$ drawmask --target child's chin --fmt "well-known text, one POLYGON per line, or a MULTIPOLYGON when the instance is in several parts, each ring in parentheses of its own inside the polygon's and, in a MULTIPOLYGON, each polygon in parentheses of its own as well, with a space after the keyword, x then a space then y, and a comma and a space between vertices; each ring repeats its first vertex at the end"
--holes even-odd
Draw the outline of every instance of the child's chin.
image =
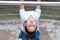
POLYGON ((34 30, 29 30, 29 32, 34 32, 34 30))
POLYGON ((31 29, 33 28, 27 30, 30 32, 34 32, 35 30, 36 29, 31 29))

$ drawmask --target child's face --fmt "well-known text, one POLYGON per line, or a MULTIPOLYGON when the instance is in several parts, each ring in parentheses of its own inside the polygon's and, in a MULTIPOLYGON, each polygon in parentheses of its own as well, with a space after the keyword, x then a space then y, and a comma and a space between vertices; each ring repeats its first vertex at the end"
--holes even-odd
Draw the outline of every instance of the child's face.
POLYGON ((28 32, 34 32, 36 29, 36 22, 33 18, 29 17, 25 24, 26 28, 27 28, 28 32))

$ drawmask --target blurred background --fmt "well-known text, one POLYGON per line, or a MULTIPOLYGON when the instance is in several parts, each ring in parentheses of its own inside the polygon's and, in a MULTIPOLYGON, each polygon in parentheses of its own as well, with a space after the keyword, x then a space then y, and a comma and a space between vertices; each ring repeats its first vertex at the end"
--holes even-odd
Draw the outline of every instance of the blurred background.
MULTIPOLYGON (((12 5, 8 6, 2 5, 4 6, 0 5, 0 40, 19 40, 18 37, 18 36, 20 32, 20 22, 21 24, 20 19, 19 10, 19 6, 14 6, 16 5, 10 6, 12 5)), ((41 36, 40 40, 60 40, 60 6, 41 6, 41 10, 42 10, 41 16, 39 20, 39 24, 40 28, 41 36)), ((34 10, 35 8, 35 6, 25 6, 25 9, 28 10, 34 10)), ((60 2, 60 0, 43 0, 41 1, 52 2, 52 1, 55 2, 60 2)), ((18 0, 0 0, 1 1, 20 1, 18 0)), ((27 1, 37 1, 35 0, 24 0, 27 1)))
MULTIPOLYGON (((19 17, 19 6, 14 6, 14 5, 13 6, 2 6, 0 5, 0 19, 21 18, 19 17), (2 18, 3 17, 3 18, 2 18)), ((40 18, 42 18, 42 19, 55 19, 55 20, 60 20, 60 7, 56 7, 54 6, 52 7, 51 5, 49 8, 48 6, 44 6, 41 8, 42 9, 42 14, 40 18)), ((36 8, 31 6, 31 7, 25 7, 26 10, 34 10, 36 8)), ((42 1, 54 1, 54 2, 56 1, 59 2, 60 0, 42 0, 42 1)), ((6 1, 18 1, 18 0, 6 0, 6 1)), ((2 0, 2 1, 5 1, 5 0, 2 0)), ((31 0, 28 0, 28 1, 31 1, 31 0)), ((36 0, 33 0, 33 1, 36 1, 36 0)), ((26 0, 27 1, 27 0, 26 0)))

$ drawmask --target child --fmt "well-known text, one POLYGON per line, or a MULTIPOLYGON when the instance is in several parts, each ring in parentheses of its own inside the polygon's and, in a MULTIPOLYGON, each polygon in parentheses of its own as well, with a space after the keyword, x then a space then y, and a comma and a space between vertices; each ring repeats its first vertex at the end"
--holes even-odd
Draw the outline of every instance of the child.
MULTIPOLYGON (((34 11, 25 11, 24 9, 24 5, 22 5, 20 6, 20 10, 21 22, 22 22, 21 27, 21 33, 19 34, 19 38, 22 38, 22 40, 31 40, 29 39, 34 40, 39 40, 40 33, 39 30, 38 24, 38 20, 41 14, 41 10, 40 7, 41 9, 40 5, 38 5, 36 6, 36 10, 34 11)), ((42 0, 37 0, 37 2, 40 1, 42 0)), ((25 0, 21 0, 19 1, 23 1, 25 0)))

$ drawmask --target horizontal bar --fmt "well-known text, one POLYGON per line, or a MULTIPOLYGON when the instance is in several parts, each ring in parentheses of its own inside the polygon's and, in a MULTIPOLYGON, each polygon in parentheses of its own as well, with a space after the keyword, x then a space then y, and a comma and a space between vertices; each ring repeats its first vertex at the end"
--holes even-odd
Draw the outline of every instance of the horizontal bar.
MULTIPOLYGON (((42 14, 41 16, 52 17, 57 17, 55 18, 60 17, 60 15, 51 15, 45 14, 47 15, 42 14)), ((20 14, 18 14, 0 14, 0 16, 16 16, 20 14)))
POLYGON ((0 1, 0 5, 21 5, 32 6, 40 5, 43 6, 60 6, 60 2, 42 2, 30 1, 23 1, 25 2, 17 1, 0 1))
POLYGON ((20 14, 0 14, 0 16, 13 16, 18 15, 20 14))

